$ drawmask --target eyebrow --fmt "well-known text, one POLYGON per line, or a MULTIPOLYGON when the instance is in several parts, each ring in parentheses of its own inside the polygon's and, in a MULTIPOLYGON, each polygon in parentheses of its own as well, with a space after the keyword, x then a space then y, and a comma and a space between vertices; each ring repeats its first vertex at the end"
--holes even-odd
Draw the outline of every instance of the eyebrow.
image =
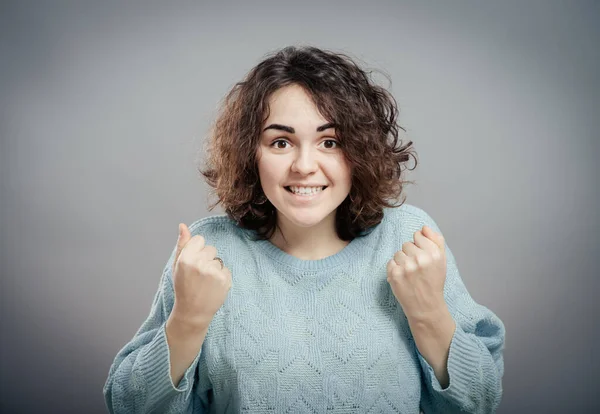
MULTIPOLYGON (((292 127, 284 125, 278 124, 271 124, 263 130, 263 132, 269 129, 272 129, 284 131, 290 133, 295 133, 295 129, 292 127)), ((336 127, 336 124, 331 122, 322 125, 316 128, 316 132, 321 132, 327 129, 336 127)))

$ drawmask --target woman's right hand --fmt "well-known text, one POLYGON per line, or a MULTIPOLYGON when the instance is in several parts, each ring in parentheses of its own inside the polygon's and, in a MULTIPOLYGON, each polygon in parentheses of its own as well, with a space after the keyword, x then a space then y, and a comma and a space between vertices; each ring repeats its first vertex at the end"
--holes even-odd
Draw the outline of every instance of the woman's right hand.
POLYGON ((217 252, 216 248, 205 244, 205 238, 199 235, 192 236, 186 224, 182 223, 179 226, 179 235, 173 268, 173 280, 175 300, 171 317, 181 323, 190 327, 207 328, 215 314, 224 302, 232 283, 231 273, 227 267, 221 268, 221 263, 215 259, 217 252))

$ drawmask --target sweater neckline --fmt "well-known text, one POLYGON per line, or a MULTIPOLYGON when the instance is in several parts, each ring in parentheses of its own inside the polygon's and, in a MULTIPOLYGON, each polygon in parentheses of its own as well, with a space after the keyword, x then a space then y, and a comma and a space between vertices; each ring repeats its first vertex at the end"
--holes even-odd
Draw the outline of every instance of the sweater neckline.
POLYGON ((282 250, 278 247, 268 240, 256 240, 255 244, 271 258, 280 263, 295 268, 303 270, 309 270, 316 271, 335 267, 346 264, 353 260, 359 254, 364 243, 365 236, 359 236, 350 241, 345 247, 338 252, 334 254, 321 259, 313 260, 307 260, 296 257, 282 250))

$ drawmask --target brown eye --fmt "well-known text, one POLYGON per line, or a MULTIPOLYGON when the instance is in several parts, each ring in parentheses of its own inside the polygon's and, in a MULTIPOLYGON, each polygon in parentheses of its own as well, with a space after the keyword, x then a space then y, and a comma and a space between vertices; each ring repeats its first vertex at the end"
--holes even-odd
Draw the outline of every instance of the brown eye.
POLYGON ((280 139, 275 141, 270 145, 278 149, 286 149, 288 144, 289 143, 285 140, 280 139))
POLYGON ((325 140, 323 142, 326 149, 334 149, 338 147, 339 147, 339 143, 337 141, 333 140, 325 140))

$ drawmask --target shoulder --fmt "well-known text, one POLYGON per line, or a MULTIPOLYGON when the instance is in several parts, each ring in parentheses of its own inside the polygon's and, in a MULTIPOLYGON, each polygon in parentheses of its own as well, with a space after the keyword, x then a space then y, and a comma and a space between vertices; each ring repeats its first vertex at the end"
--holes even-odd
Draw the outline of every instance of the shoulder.
POLYGON ((243 237, 245 236, 245 230, 238 226, 236 222, 225 214, 218 215, 214 215, 198 219, 193 222, 189 225, 190 232, 192 236, 200 235, 204 237, 208 243, 214 240, 220 240, 243 237))
POLYGON ((400 207, 390 208, 384 208, 384 217, 383 221, 387 223, 387 227, 403 233, 409 233, 411 234, 421 229, 425 225, 429 226, 437 232, 441 233, 441 232, 437 224, 430 214, 423 209, 412 204, 404 203, 400 207))
MULTIPOLYGON (((414 240, 414 233, 422 229, 424 225, 431 227, 434 231, 446 238, 437 223, 428 212, 423 209, 406 203, 401 206, 396 208, 388 208, 384 209, 384 222, 388 222, 384 230, 391 233, 400 246, 405 242, 414 240)), ((455 258, 446 241, 446 254, 450 262, 455 263, 455 258)))
POLYGON ((425 224, 430 225, 435 224, 434 219, 423 209, 411 204, 405 203, 400 206, 392 208, 384 208, 384 217, 383 221, 386 221, 392 223, 410 225, 423 225, 425 224))
POLYGON ((219 214, 198 219, 189 225, 190 232, 192 236, 202 236, 208 245, 216 247, 220 254, 226 254, 223 252, 232 250, 237 251, 243 251, 249 244, 253 237, 252 232, 239 226, 234 220, 225 214, 219 214))

